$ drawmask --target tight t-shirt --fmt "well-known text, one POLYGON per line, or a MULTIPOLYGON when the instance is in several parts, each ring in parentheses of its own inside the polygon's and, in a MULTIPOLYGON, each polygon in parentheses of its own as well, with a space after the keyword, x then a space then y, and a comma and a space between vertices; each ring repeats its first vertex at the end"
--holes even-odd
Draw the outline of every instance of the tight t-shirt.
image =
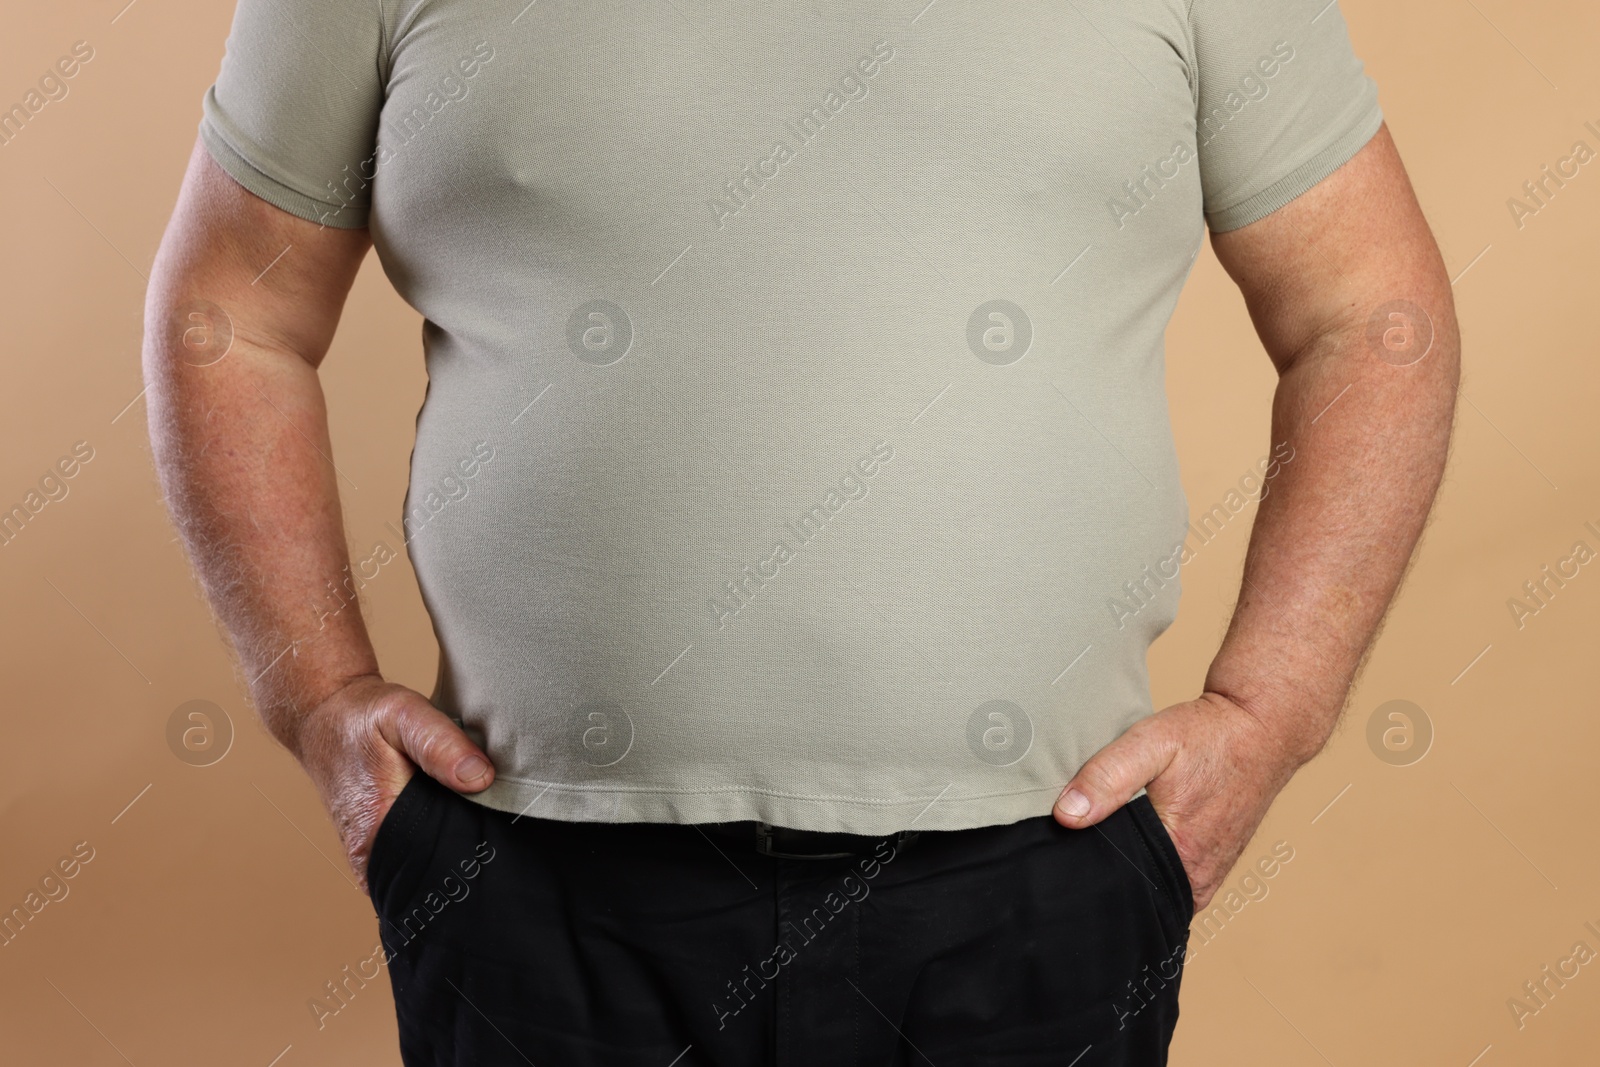
MULTIPOLYGON (((498 776, 475 800, 501 810, 575 821, 745 821, 865 834, 992 825, 1044 814, 1081 763, 1152 709, 1145 654, 1176 616, 1188 521, 1164 390, 1164 331, 1205 232, 1246 226, 1301 194, 1355 155, 1383 119, 1337 5, 1320 0, 1021 0, 1005 3, 580 3, 567 0, 240 0, 218 80, 204 98, 203 144, 240 185, 286 212, 333 227, 369 229, 386 277, 420 316, 429 386, 419 416, 401 532, 440 643, 435 703, 487 749, 498 776)), ((402 354, 368 353, 372 374, 402 354)))

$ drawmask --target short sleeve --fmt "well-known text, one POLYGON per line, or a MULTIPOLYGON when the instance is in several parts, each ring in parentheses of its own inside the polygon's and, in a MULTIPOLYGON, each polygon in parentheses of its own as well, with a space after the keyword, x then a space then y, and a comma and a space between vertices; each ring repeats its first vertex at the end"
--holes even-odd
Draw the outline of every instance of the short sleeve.
POLYGON ((382 24, 379 0, 238 0, 220 72, 205 96, 199 134, 213 159, 246 189, 267 202, 301 218, 339 228, 357 229, 367 225, 377 126, 384 93, 382 24))
POLYGON ((1206 219, 1213 232, 1235 229, 1261 218, 1301 195, 1353 157, 1377 132, 1383 121, 1375 85, 1354 53, 1338 3, 1323 0, 1192 0, 1189 15, 1196 105, 1197 145, 1206 219))

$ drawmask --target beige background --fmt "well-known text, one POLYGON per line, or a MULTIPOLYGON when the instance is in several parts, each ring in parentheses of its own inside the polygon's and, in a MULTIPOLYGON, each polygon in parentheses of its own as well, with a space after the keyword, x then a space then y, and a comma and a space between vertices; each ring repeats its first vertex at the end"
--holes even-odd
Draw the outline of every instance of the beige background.
MULTIPOLYGON (((1600 1028, 1600 962, 1585 966, 1519 1030, 1506 1002, 1583 940, 1600 952, 1600 876, 1594 833, 1600 562, 1590 563, 1519 631, 1506 601, 1581 539, 1600 551, 1600 479, 1595 330, 1600 161, 1592 162, 1519 231, 1505 202, 1581 138, 1600 151, 1600 68, 1594 63, 1600 8, 1582 2, 1350 0, 1343 6, 1455 282, 1465 344, 1462 398, 1452 464, 1423 550, 1334 742, 1285 790, 1245 860, 1287 840, 1295 858, 1210 936, 1197 927, 1174 1064, 1522 1066, 1592 1062, 1600 1028), (1426 757, 1406 767, 1382 762, 1366 742, 1367 717, 1392 698, 1416 702, 1437 731, 1426 757)), ((398 1064, 390 994, 382 977, 318 1030, 306 1002, 343 968, 371 955, 376 926, 308 780, 254 723, 160 502, 149 457, 139 367, 144 286, 228 32, 230 3, 94 1, 6 10, 0 42, 0 104, 17 100, 74 41, 88 40, 96 56, 0 155, 0 296, 7 384, 0 394, 0 509, 17 502, 80 439, 96 456, 0 555, 6 726, 0 757, 0 911, 11 909, 79 841, 95 856, 0 955, 0 1060, 20 1064, 398 1064), (209 768, 181 763, 166 744, 168 716, 191 698, 219 703, 237 728, 231 751, 209 768)), ((363 556, 399 513, 415 413, 424 391, 418 316, 398 300, 369 256, 325 370, 337 462, 360 489, 345 491, 351 545, 363 556)), ((1191 510, 1209 509, 1267 449, 1272 374, 1235 291, 1206 246, 1169 332, 1169 384, 1191 510)), ((1248 517, 1242 515, 1186 569, 1183 614, 1152 652, 1158 707, 1195 694, 1236 592, 1248 517)), ((412 575, 404 562, 385 567, 366 590, 366 608, 387 674, 427 691, 437 655, 412 575)))

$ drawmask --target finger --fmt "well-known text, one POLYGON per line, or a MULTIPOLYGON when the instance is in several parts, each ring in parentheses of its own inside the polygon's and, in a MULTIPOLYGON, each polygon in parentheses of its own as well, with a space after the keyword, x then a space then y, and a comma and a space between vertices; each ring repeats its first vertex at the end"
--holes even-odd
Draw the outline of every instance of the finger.
POLYGON ((1057 821, 1071 828, 1082 828, 1096 824, 1127 803, 1141 788, 1164 772, 1171 762, 1176 750, 1169 733, 1150 720, 1150 725, 1138 724, 1103 748, 1082 766, 1063 791, 1053 811, 1057 821))
POLYGON ((387 741, 405 754, 432 778, 460 792, 479 792, 493 781, 494 770, 486 754, 474 744, 453 720, 424 700, 416 699, 397 705, 392 712, 380 716, 380 730, 387 741))

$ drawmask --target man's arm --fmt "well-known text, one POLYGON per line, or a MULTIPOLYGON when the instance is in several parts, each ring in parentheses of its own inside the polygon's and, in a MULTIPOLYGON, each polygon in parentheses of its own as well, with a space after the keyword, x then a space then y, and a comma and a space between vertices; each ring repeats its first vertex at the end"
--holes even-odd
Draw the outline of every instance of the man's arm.
POLYGON ((1385 125, 1352 160, 1290 204, 1243 228, 1212 235, 1217 258, 1242 290, 1255 327, 1280 376, 1272 411, 1272 442, 1288 441, 1295 450, 1259 503, 1234 616, 1198 699, 1173 706, 1137 724, 1083 766, 1057 804, 1057 819, 1071 828, 1096 824, 1145 786, 1176 841, 1193 885, 1197 911, 1207 904, 1292 773, 1325 745, 1421 534, 1445 467, 1458 379, 1459 341, 1449 278, 1385 125), (1376 344, 1368 323, 1382 309, 1376 344))
POLYGON ((1267 720, 1280 717, 1294 756, 1303 762, 1316 754, 1328 737, 1423 530, 1445 467, 1457 392, 1459 339, 1449 277, 1385 125, 1366 149, 1325 183, 1258 224, 1214 236, 1217 256, 1243 293, 1255 327, 1280 374, 1272 412, 1273 441, 1289 440, 1296 449, 1296 462, 1283 467, 1255 520, 1238 607, 1204 686, 1267 720), (1379 309, 1386 341, 1375 347, 1368 326, 1379 309), (1403 300, 1425 312, 1426 321, 1407 310, 1384 307, 1403 300))
POLYGON ((152 445, 167 504, 214 608, 231 638, 254 701, 269 731, 301 761, 321 790, 357 871, 363 878, 371 831, 409 776, 412 759, 435 778, 465 792, 483 789, 493 777, 486 764, 473 780, 457 776, 461 763, 482 754, 449 719, 413 691, 384 683, 357 604, 340 609, 329 589, 345 590, 349 562, 318 366, 331 343, 344 302, 371 241, 367 231, 320 227, 265 203, 234 182, 197 142, 147 290, 143 357, 152 445))

